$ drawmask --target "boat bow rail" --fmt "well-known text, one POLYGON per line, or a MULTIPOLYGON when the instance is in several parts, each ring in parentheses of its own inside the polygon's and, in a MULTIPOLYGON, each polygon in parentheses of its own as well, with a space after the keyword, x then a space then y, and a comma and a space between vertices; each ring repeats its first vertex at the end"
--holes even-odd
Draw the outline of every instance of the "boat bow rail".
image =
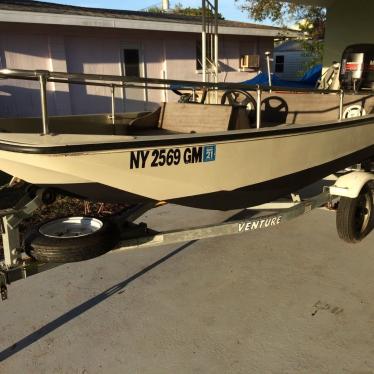
POLYGON ((175 86, 180 90, 192 90, 194 98, 196 90, 209 91, 233 91, 231 90, 254 92, 256 93, 256 127, 261 128, 261 115, 262 93, 275 91, 280 92, 293 92, 323 94, 337 94, 339 102, 338 106, 339 110, 338 119, 343 119, 344 98, 345 92, 342 90, 332 90, 301 88, 291 88, 261 85, 251 85, 239 83, 213 83, 192 81, 133 77, 129 76, 107 75, 73 73, 57 72, 45 70, 0 69, 0 77, 4 79, 14 79, 38 81, 40 88, 40 96, 42 120, 42 134, 46 135, 50 132, 49 127, 49 121, 47 95, 47 82, 71 84, 90 85, 95 86, 108 87, 111 92, 111 118, 114 124, 116 113, 115 101, 117 88, 135 88, 142 89, 146 88, 152 90, 171 90, 175 91, 175 86))

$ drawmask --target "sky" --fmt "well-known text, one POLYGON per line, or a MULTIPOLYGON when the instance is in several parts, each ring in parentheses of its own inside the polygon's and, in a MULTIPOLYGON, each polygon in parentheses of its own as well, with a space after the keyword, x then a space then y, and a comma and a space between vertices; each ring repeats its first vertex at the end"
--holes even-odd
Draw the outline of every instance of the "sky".
MULTIPOLYGON (((139 10, 155 5, 160 5, 163 1, 153 0, 44 0, 49 2, 81 6, 116 9, 139 10)), ((241 11, 238 4, 241 4, 232 0, 219 0, 219 11, 226 19, 247 22, 253 22, 245 13, 241 11)), ((176 3, 180 3, 185 7, 201 7, 201 0, 169 0, 172 8, 176 3)))

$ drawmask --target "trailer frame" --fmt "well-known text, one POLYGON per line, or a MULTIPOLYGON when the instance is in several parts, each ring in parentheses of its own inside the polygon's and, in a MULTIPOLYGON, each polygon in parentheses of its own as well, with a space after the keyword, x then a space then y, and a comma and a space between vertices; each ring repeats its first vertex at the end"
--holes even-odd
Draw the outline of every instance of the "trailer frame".
MULTIPOLYGON (((240 218, 235 218, 238 214, 224 222, 213 224, 171 230, 160 232, 150 228, 143 222, 139 223, 135 222, 146 212, 160 205, 160 203, 141 204, 132 207, 121 214, 111 217, 121 233, 119 242, 111 252, 123 252, 131 250, 173 244, 229 235, 249 233, 278 226, 283 223, 294 219, 323 206, 329 210, 336 210, 340 196, 346 197, 350 190, 354 196, 358 196, 357 191, 361 190, 368 181, 374 181, 374 173, 356 170, 337 178, 333 186, 324 186, 321 193, 306 199, 301 199, 299 193, 293 193, 289 201, 276 201, 245 209, 240 212, 240 218)), ((2 300, 6 300, 8 296, 7 286, 14 282, 54 268, 63 264, 51 263, 41 263, 32 258, 25 252, 20 239, 19 225, 25 219, 33 214, 36 209, 43 205, 44 195, 49 192, 41 188, 31 197, 25 197, 21 208, 0 212, 3 242, 4 260, 0 262, 0 295, 2 300)))

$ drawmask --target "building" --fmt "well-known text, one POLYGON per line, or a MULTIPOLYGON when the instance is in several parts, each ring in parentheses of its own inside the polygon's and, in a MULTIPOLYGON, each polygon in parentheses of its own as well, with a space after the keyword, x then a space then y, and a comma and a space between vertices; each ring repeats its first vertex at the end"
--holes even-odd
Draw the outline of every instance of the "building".
MULTIPOLYGON (((1 0, 0 5, 0 56, 2 68, 29 69, 41 69, 65 72, 124 75, 185 80, 201 80, 201 68, 199 58, 201 51, 201 18, 184 16, 167 13, 155 13, 99 9, 69 6, 26 0, 1 0)), ((219 43, 220 81, 240 82, 251 78, 260 70, 265 68, 264 52, 273 49, 274 39, 281 32, 279 28, 261 25, 222 20, 219 24, 220 39, 219 43), (240 68, 240 58, 244 55, 259 57, 259 65, 240 68)), ((48 83, 48 100, 49 112, 54 115, 108 112, 110 108, 110 92, 109 88, 55 83, 48 83)), ((1 83, 0 116, 34 116, 40 114, 39 90, 36 82, 5 80, 1 83)), ((116 106, 118 110, 140 110, 149 109, 157 103, 178 99, 175 94, 162 90, 154 91, 127 88, 116 92, 116 106)))
POLYGON ((273 57, 273 72, 280 78, 286 80, 299 80, 303 75, 309 67, 308 64, 313 60, 313 56, 308 53, 303 46, 300 41, 294 40, 288 40, 279 45, 274 48, 273 57))

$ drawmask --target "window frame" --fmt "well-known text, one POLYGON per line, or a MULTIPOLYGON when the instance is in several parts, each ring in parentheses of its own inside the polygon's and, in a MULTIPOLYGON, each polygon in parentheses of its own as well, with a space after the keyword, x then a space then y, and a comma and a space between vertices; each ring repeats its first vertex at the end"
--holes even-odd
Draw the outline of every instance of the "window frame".
POLYGON ((139 48, 126 48, 126 47, 122 49, 124 75, 126 76, 130 76, 140 78, 142 74, 142 71, 141 52, 139 48), (126 54, 129 57, 130 53, 131 51, 131 53, 136 52, 136 57, 133 62, 128 62, 126 58, 126 54), (127 69, 131 70, 135 68, 135 64, 137 69, 137 73, 135 74, 129 74, 127 73, 127 69))
POLYGON ((280 74, 284 73, 285 59, 285 55, 276 55, 274 61, 274 73, 278 73, 280 74), (278 61, 278 59, 279 58, 283 61, 278 61))

